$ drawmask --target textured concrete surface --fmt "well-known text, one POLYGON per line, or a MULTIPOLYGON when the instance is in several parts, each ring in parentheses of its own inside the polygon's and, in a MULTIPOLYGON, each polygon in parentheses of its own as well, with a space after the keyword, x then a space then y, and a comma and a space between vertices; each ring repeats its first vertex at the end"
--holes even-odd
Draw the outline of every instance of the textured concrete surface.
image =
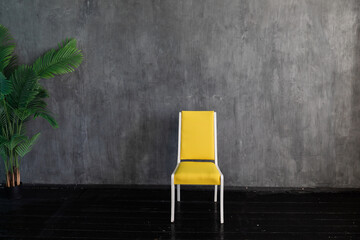
POLYGON ((43 82, 51 93, 50 107, 58 116, 60 129, 54 130, 39 119, 32 127, 32 131, 39 130, 43 133, 33 152, 23 160, 22 177, 26 183, 66 183, 169 184, 170 175, 176 164, 177 142, 177 118, 179 110, 214 110, 218 112, 218 141, 220 166, 225 176, 225 184, 235 186, 312 187, 360 187, 360 74, 359 1, 337 0, 305 1, 276 0, 268 1, 251 0, 243 1, 111 1, 55 0, 39 1, 1 0, 0 5, 0 23, 8 27, 17 41, 19 54, 23 62, 28 63, 66 37, 76 37, 86 60, 76 73, 43 82))

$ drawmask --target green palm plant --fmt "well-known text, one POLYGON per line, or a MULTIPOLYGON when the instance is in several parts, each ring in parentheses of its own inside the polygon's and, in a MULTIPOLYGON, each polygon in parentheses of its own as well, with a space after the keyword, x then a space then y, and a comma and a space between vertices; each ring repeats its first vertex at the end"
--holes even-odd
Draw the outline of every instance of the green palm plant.
POLYGON ((48 121, 52 127, 57 128, 58 124, 48 108, 45 100, 49 95, 45 88, 40 84, 39 80, 52 78, 56 75, 60 75, 74 71, 81 63, 83 59, 82 53, 77 47, 77 43, 75 39, 68 39, 60 43, 56 49, 52 49, 47 52, 36 60, 32 65, 17 65, 17 57, 14 53, 15 46, 14 41, 9 32, 4 26, 0 25, 0 155, 4 162, 6 181, 6 187, 13 187, 20 184, 20 167, 21 159, 30 151, 41 134, 37 133, 31 137, 27 137, 25 126, 30 119, 40 117, 48 121))

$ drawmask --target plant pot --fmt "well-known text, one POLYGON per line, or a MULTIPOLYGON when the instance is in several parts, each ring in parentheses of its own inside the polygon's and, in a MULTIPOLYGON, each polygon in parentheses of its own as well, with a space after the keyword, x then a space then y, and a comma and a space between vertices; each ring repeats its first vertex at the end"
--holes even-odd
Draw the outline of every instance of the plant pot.
POLYGON ((4 188, 5 192, 7 198, 11 200, 21 199, 22 197, 21 193, 22 189, 22 185, 20 182, 20 185, 13 187, 6 187, 4 188))

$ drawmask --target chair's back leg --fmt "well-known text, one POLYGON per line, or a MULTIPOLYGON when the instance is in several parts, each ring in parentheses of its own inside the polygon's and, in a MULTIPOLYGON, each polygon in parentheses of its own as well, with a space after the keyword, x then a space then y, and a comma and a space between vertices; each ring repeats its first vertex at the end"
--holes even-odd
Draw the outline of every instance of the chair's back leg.
POLYGON ((177 201, 180 202, 180 184, 177 184, 177 201))
POLYGON ((215 185, 214 190, 214 202, 217 202, 217 185, 215 185))

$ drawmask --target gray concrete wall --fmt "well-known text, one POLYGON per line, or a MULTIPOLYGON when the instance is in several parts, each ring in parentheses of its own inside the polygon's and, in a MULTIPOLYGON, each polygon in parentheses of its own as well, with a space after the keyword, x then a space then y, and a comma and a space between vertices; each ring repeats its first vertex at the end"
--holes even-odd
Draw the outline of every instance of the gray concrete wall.
POLYGON ((43 134, 33 151, 23 161, 22 176, 25 183, 169 184, 170 175, 176 164, 177 142, 177 119, 179 110, 214 110, 218 112, 218 130, 219 164, 225 176, 225 185, 238 186, 309 187, 360 187, 360 92, 359 71, 360 67, 359 8, 357 1, 339 0, 303 1, 278 0, 214 1, 113 1, 53 0, 41 1, 1 0, 0 5, 0 23, 9 28, 17 42, 17 50, 23 63, 31 63, 35 58, 67 37, 76 37, 84 53, 85 61, 77 72, 43 82, 51 93, 50 107, 58 116, 60 129, 54 130, 41 119, 31 124, 31 131, 41 130, 43 134))

